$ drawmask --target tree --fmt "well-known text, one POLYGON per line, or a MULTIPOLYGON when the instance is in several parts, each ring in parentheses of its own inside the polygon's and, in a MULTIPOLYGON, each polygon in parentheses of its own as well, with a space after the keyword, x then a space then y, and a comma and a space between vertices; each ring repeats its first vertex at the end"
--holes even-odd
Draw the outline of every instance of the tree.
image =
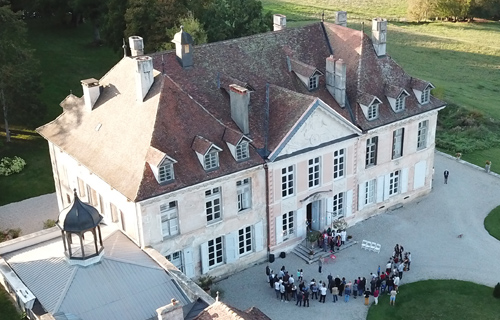
POLYGON ((489 19, 496 20, 500 19, 500 0, 475 0, 473 6, 472 4, 471 13, 476 17, 485 18, 489 19))
MULTIPOLYGON (((187 16, 179 20, 179 25, 175 25, 173 28, 165 30, 169 40, 173 39, 175 34, 180 31, 180 26, 182 25, 185 32, 189 33, 192 37, 195 45, 207 43, 207 35, 205 31, 198 20, 194 18, 192 13, 188 12, 187 16)), ((162 49, 167 50, 176 48, 174 44, 170 42, 166 42, 168 43, 163 44, 162 49)))
POLYGON ((407 12, 410 19, 420 21, 427 20, 434 15, 435 0, 408 0, 408 7, 407 12))
POLYGON ((92 24, 94 32, 94 36, 93 37, 94 43, 101 43, 100 30, 100 24, 103 14, 103 13, 106 8, 105 1, 99 0, 71 0, 71 7, 77 12, 81 12, 84 18, 88 19, 92 24))
POLYGON ((46 110, 44 105, 38 99, 38 95, 41 91, 40 78, 40 73, 38 70, 38 62, 33 56, 33 51, 28 47, 26 39, 26 27, 24 22, 8 6, 4 5, 0 7, 0 105, 2 106, 6 135, 6 141, 10 143, 9 121, 17 121, 26 124, 34 124, 44 115, 46 110))
POLYGON ((272 17, 270 13, 262 14, 262 2, 255 0, 214 0, 208 7, 203 17, 202 22, 207 34, 209 42, 218 41, 246 36, 271 30, 272 22, 272 17))
POLYGON ((127 1, 119 0, 107 0, 106 3, 106 12, 103 16, 102 21, 102 34, 104 39, 109 46, 116 52, 120 50, 122 46, 122 40, 124 37, 125 30, 126 28, 125 15, 127 8, 127 1))
POLYGON ((465 18, 470 17, 470 12, 472 0, 436 0, 435 6, 436 14, 442 17, 450 17, 454 19, 452 20, 457 20, 461 18, 465 18))

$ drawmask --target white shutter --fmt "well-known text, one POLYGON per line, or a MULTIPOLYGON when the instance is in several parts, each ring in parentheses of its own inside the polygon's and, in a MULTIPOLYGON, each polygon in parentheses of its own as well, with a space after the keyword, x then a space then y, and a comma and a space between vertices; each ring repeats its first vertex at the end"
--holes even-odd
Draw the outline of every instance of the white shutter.
POLYGON ((179 230, 178 223, 178 218, 174 218, 169 221, 169 226, 170 236, 175 235, 179 233, 178 230, 179 230))
POLYGON ((276 244, 279 244, 283 242, 283 232, 282 215, 280 215, 276 217, 275 231, 276 233, 276 244))
POLYGON ((255 251, 256 252, 262 251, 264 247, 264 236, 263 223, 264 222, 260 221, 254 225, 254 229, 255 251))
POLYGON ((188 248, 183 250, 184 270, 185 275, 189 278, 195 277, 195 273, 193 259, 193 255, 192 248, 188 248))
POLYGON ((415 165, 414 180, 414 187, 413 185, 414 190, 422 187, 425 185, 426 171, 426 161, 422 160, 415 165))
POLYGON ((403 168, 401 171, 401 193, 406 193, 408 189, 408 180, 409 168, 403 168))
POLYGON ((376 202, 379 203, 383 201, 384 199, 384 176, 379 176, 377 179, 377 184, 376 191, 377 195, 376 202))
POLYGON ((243 204, 244 208, 250 208, 251 206, 251 194, 250 187, 248 186, 246 187, 244 187, 243 200, 243 204))
POLYGON ((306 228, 305 223, 305 209, 303 208, 297 210, 296 232, 298 237, 300 238, 305 237, 306 228))
POLYGON ((201 253, 202 270, 202 274, 206 274, 209 270, 208 248, 208 242, 205 242, 200 245, 201 253))
POLYGON ((353 192, 352 190, 348 190, 346 193, 345 213, 345 217, 347 217, 351 215, 352 214, 353 200, 353 192))
POLYGON ((365 192, 366 188, 366 183, 368 182, 365 182, 358 185, 358 211, 362 210, 364 206, 365 202, 365 196, 366 196, 365 192))
POLYGON ((326 223, 328 227, 330 227, 332 223, 333 202, 333 199, 334 198, 330 197, 326 199, 326 223))
POLYGON ((238 259, 237 247, 238 231, 235 231, 224 236, 225 243, 225 247, 226 263, 231 263, 238 259))
POLYGON ((384 196, 383 199, 386 200, 389 198, 390 180, 390 174, 388 174, 384 176, 384 188, 383 192, 384 196))

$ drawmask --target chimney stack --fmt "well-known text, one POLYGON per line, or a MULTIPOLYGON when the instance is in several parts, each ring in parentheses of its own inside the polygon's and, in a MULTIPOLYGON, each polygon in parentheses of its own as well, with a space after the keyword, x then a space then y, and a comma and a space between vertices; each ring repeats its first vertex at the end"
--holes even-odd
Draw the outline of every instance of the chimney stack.
POLYGON ((86 110, 91 111, 100 95, 102 87, 100 86, 99 81, 93 78, 89 78, 91 79, 86 79, 81 81, 83 91, 85 106, 86 110))
POLYGON ((153 61, 151 57, 147 56, 135 57, 136 63, 136 94, 137 94, 136 98, 138 102, 143 102, 146 95, 150 89, 154 81, 153 68, 153 61))
POLYGON ((180 302, 175 299, 172 299, 170 304, 167 305, 159 308, 156 311, 158 316, 157 320, 184 320, 182 305, 180 302))
POLYGON ((133 57, 135 56, 144 55, 144 49, 143 38, 139 36, 132 36, 130 37, 129 38, 129 44, 131 52, 131 56, 133 57))
POLYGON ((385 56, 386 54, 386 48, 387 26, 387 20, 380 18, 374 18, 372 21, 372 40, 374 48, 378 57, 385 56))
POLYGON ((347 12, 345 11, 336 11, 335 14, 335 24, 340 25, 346 27, 347 27, 347 12))
POLYGON ((335 99, 339 105, 343 108, 345 107, 346 85, 346 65, 342 59, 335 60, 331 54, 326 60, 326 85, 329 92, 335 99))
POLYGON ((275 31, 284 30, 286 27, 286 16, 284 15, 278 14, 274 14, 273 17, 273 30, 275 31))
POLYGON ((235 84, 231 84, 229 87, 230 102, 231 108, 231 117, 239 127, 243 134, 249 134, 249 118, 248 114, 249 110, 250 92, 249 90, 245 88, 235 84))

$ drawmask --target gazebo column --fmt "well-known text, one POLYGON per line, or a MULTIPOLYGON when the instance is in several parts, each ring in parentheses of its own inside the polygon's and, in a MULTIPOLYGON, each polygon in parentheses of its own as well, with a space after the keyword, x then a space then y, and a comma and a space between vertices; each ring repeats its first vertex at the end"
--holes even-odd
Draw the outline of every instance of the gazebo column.
POLYGON ((71 242, 70 238, 71 240, 71 233, 67 232, 69 233, 66 233, 66 237, 68 242, 68 249, 69 257, 72 258, 72 253, 71 242))
POLYGON ((83 239, 83 235, 81 234, 79 234, 81 249, 82 254, 82 258, 86 257, 85 256, 84 247, 83 239))
POLYGON ((100 246, 103 247, 102 237, 101 232, 100 225, 97 226, 99 236, 100 246))
POLYGON ((62 237, 64 246, 64 250, 65 252, 67 251, 67 247, 66 242, 65 235, 63 230, 61 230, 62 237))
POLYGON ((95 253, 97 254, 98 252, 97 237, 95 229, 96 228, 92 229, 93 237, 94 237, 95 253))

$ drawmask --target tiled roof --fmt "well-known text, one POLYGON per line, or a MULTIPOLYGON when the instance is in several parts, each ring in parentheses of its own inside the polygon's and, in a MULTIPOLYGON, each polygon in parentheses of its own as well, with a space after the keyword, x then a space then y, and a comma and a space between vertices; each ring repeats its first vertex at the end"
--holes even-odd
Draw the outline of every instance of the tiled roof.
POLYGON ((202 312, 198 316, 193 319, 196 320, 213 320, 214 318, 218 319, 231 320, 272 320, 256 307, 252 307, 244 311, 229 306, 220 301, 216 301, 215 303, 209 306, 202 312))
MULTIPOLYGON (((307 64, 292 58, 289 58, 290 63, 292 71, 303 76, 308 78, 314 75, 319 70, 315 67, 307 64)), ((320 72, 319 72, 319 73, 323 74, 320 72)))
POLYGON ((223 140, 235 146, 240 142, 243 137, 246 137, 241 133, 229 128, 226 128, 226 129, 223 136, 223 140))
POLYGON ((417 90, 422 91, 426 89, 429 85, 430 83, 427 81, 422 80, 417 78, 412 78, 411 81, 411 87, 417 90))
POLYGON ((205 155, 214 144, 210 141, 205 138, 198 135, 193 139, 192 149, 202 155, 205 155))
POLYGON ((397 99, 401 94, 402 93, 407 91, 403 88, 397 86, 391 85, 387 85, 385 91, 385 95, 392 98, 397 99))

